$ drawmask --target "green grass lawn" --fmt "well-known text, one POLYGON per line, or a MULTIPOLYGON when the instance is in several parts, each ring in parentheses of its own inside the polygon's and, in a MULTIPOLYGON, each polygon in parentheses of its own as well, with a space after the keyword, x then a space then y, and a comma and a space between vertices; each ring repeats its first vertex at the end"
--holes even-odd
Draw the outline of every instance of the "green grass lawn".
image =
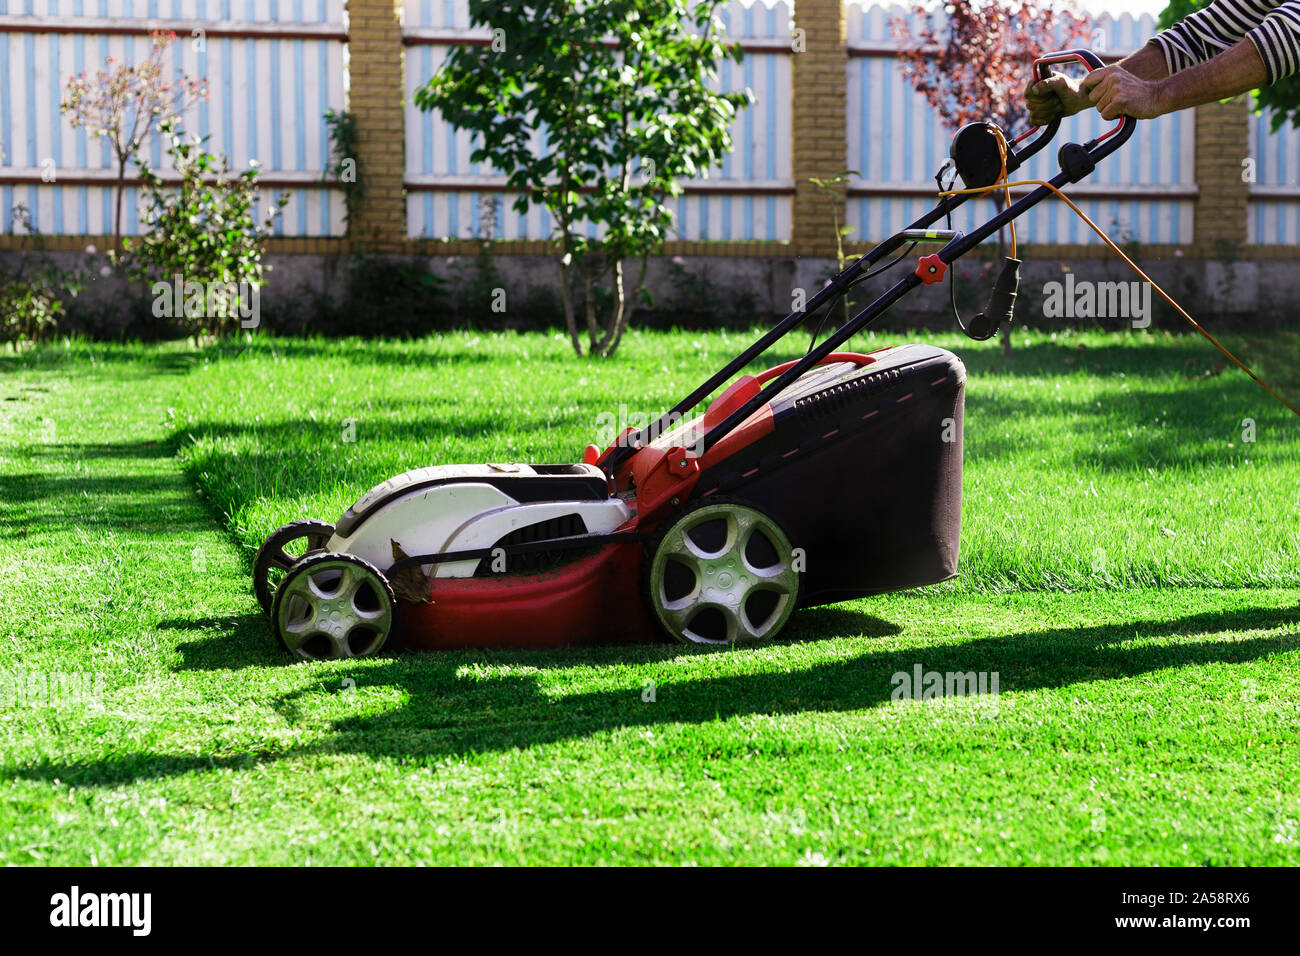
MULTIPOLYGON (((299 517, 333 518, 372 484, 407 467, 465 460, 576 460, 602 413, 660 411, 749 340, 747 334, 632 333, 615 362, 576 361, 558 337, 457 334, 409 344, 258 340, 246 348, 55 346, 0 359, 0 606, 4 720, 0 720, 0 863, 580 862, 1293 864, 1300 854, 1300 699, 1300 432, 1294 419, 1240 373, 1216 371, 1209 345, 1192 337, 1017 334, 1015 355, 943 335, 929 339, 960 352, 969 369, 962 575, 943 586, 797 613, 777 644, 721 651, 663 646, 560 652, 452 653, 295 665, 276 647, 248 587, 253 548, 276 526, 299 517), (997 672, 1000 695, 971 702, 891 700, 894 674, 923 670, 997 672), (32 684, 37 674, 102 674, 98 700, 55 700, 32 684)), ((1293 398, 1300 392, 1300 334, 1228 342, 1293 398)), ((865 349, 903 340, 878 335, 852 344, 865 349)))

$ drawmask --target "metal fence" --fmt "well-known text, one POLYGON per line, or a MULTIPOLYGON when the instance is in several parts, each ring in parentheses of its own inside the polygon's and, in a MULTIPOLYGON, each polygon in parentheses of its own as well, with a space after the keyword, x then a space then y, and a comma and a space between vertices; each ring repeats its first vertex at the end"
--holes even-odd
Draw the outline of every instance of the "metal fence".
MULTIPOLYGON (((345 108, 346 29, 343 0, 0 0, 0 231, 11 231, 14 205, 26 205, 38 230, 52 235, 100 235, 112 233, 114 162, 107 145, 72 127, 58 109, 70 78, 88 69, 92 75, 109 58, 135 64, 150 55, 152 30, 174 31, 179 38, 168 50, 171 74, 208 78, 210 96, 184 110, 184 128, 208 139, 210 148, 229 157, 236 170, 258 160, 269 194, 289 193, 290 201, 275 230, 282 236, 342 236, 344 227, 341 194, 325 187, 323 172, 329 165, 329 143, 323 113, 345 108)), ((139 232, 138 179, 130 177, 122 230, 130 235, 139 232)), ((160 136, 154 135, 146 148, 151 165, 165 174, 170 169, 160 136)))
MULTIPOLYGON (((258 160, 270 195, 291 197, 276 230, 281 236, 342 236, 344 228, 342 195, 322 179, 330 157, 324 111, 347 106, 348 26, 344 0, 0 0, 0 231, 12 231, 14 205, 26 205, 42 233, 99 236, 111 232, 113 162, 106 146, 71 128, 58 109, 70 76, 100 67, 108 56, 131 63, 148 55, 151 29, 171 30, 180 38, 169 50, 171 71, 208 78, 211 97, 186 109, 184 123, 240 168, 258 160)), ((792 7, 784 2, 732 0, 721 13, 728 30, 747 49, 743 64, 722 64, 718 87, 751 90, 756 101, 734 123, 735 153, 687 187, 675 206, 677 237, 695 240, 789 240, 791 236, 792 166, 792 7)), ((845 167, 859 172, 849 185, 845 216, 855 239, 877 239, 927 206, 950 133, 932 108, 906 84, 887 22, 903 8, 847 5, 847 110, 844 119, 845 167)), ((451 46, 485 37, 469 27, 467 0, 413 0, 405 5, 400 37, 405 61, 405 148, 406 234, 412 238, 547 238, 552 225, 543 209, 516 214, 502 180, 484 164, 470 162, 470 137, 413 105, 410 95, 435 72, 451 46)), ((1121 237, 1146 243, 1191 243, 1197 190, 1195 117, 1190 111, 1141 124, 1131 147, 1094 177, 1072 189, 1085 211, 1121 237)), ((1249 241, 1263 244, 1300 243, 1300 132, 1290 128, 1273 133, 1265 116, 1252 120, 1244 156, 1255 163, 1246 227, 1249 241)), ((1127 54, 1156 31, 1152 17, 1095 16, 1094 48, 1105 54, 1127 54)), ((1086 245, 1097 240, 1054 202, 1032 211, 1025 230, 1035 241, 1086 245)), ((1064 123, 1063 135, 1079 141, 1102 129, 1099 116, 1091 112, 1064 123)), ((124 223, 127 234, 139 231, 137 181, 132 179, 124 223)), ((1044 152, 1025 171, 1046 178, 1054 159, 1044 152)), ((147 148, 154 166, 167 169, 158 137, 147 148)), ((976 211, 970 203, 957 227, 970 228, 976 211)))
POLYGON ((1264 245, 1300 243, 1300 131, 1288 126, 1276 132, 1271 131, 1271 118, 1264 113, 1252 118, 1249 135, 1248 157, 1254 164, 1248 209, 1247 238, 1249 242, 1264 245))

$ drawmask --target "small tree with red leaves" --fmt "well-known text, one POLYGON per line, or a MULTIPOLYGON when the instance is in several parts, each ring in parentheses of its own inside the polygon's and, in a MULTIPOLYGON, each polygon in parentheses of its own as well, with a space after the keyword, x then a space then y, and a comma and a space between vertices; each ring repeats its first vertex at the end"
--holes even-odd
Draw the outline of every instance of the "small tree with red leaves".
POLYGON ((174 32, 152 32, 152 47, 148 58, 136 64, 118 63, 114 57, 106 58, 104 67, 92 74, 88 70, 70 79, 60 109, 74 129, 83 127, 93 136, 102 137, 108 142, 117 164, 113 246, 120 247, 122 211, 127 163, 162 120, 184 109, 185 104, 207 96, 207 81, 183 77, 173 82, 165 79, 163 58, 167 48, 178 38, 174 32))
POLYGON ((900 52, 906 78, 942 117, 951 132, 971 122, 992 121, 1008 133, 1026 116, 1022 93, 1031 78, 1032 60, 1045 53, 1087 44, 1092 30, 1070 4, 1056 0, 950 0, 943 4, 943 18, 931 16, 932 8, 917 4, 912 10, 921 25, 917 30, 906 17, 891 18, 891 33, 902 42, 900 52))
MULTIPOLYGON (((1056 0, 950 0, 942 5, 943 17, 933 7, 917 4, 911 10, 920 27, 901 15, 890 19, 891 33, 901 42, 900 53, 906 78, 940 115, 950 133, 969 123, 991 121, 1011 137, 1016 126, 1027 117, 1022 95, 1030 80, 1033 60, 1042 54, 1087 45, 1093 31, 1069 3, 1056 0)), ((1002 332, 1004 353, 1011 354, 1009 329, 1002 332)), ((1006 255, 1004 235, 998 232, 999 255, 1006 255)), ((1001 203, 1003 193, 996 193, 993 201, 1001 203)))

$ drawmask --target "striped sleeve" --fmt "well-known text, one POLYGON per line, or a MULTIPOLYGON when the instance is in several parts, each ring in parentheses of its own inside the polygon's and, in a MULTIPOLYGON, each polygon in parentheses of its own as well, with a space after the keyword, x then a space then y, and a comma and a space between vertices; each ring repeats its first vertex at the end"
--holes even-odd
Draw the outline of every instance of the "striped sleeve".
POLYGON ((1269 84, 1300 71, 1300 0, 1290 0, 1280 5, 1262 20, 1259 26, 1247 33, 1248 38, 1254 43, 1265 65, 1269 84))
POLYGON ((1269 84, 1300 70, 1300 0, 1215 0, 1211 5, 1189 16, 1153 38, 1162 49, 1169 74, 1209 60, 1246 37, 1256 46, 1265 65, 1269 84))

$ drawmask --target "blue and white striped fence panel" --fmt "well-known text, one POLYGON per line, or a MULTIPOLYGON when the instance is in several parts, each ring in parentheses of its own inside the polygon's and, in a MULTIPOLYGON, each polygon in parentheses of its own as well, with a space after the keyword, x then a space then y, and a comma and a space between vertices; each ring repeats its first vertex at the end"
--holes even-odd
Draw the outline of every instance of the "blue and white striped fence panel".
POLYGON ((1276 133, 1271 130, 1271 113, 1262 112, 1251 118, 1249 134, 1249 159, 1254 161, 1255 182, 1251 184, 1247 218, 1247 242, 1261 244, 1300 244, 1300 131, 1286 123, 1276 133))
MULTIPOLYGON (((743 63, 725 62, 719 68, 718 89, 751 89, 756 101, 740 113, 731 129, 735 151, 698 180, 685 184, 688 192, 675 202, 675 238, 695 240, 786 240, 790 239, 792 179, 790 147, 791 133, 791 8, 788 3, 734 0, 719 10, 729 37, 746 44, 743 63)), ((443 63, 451 44, 487 34, 470 28, 467 0, 413 0, 405 10, 406 74, 406 170, 408 234, 412 237, 447 238, 546 239, 554 227, 545 208, 532 207, 522 216, 511 207, 516 195, 502 192, 503 180, 486 164, 470 163, 471 138, 434 114, 416 108, 413 97, 443 63)), ((533 148, 545 148, 539 138, 533 148)))
MULTIPOLYGON (((137 63, 150 55, 152 28, 178 34, 164 58, 173 77, 207 78, 210 95, 184 109, 183 128, 207 140, 207 149, 228 156, 236 173, 256 160, 262 169, 264 207, 285 192, 291 198, 274 230, 283 236, 336 236, 344 234, 342 193, 325 187, 321 179, 330 162, 325 110, 345 105, 345 0, 0 0, 0 232, 14 230, 13 206, 24 204, 42 234, 109 235, 113 228, 115 161, 107 145, 72 127, 59 108, 70 78, 85 71, 93 77, 110 56, 117 62, 137 63)), ((141 189, 129 185, 123 207, 123 233, 140 233, 141 189)), ((146 149, 150 164, 166 176, 170 168, 160 135, 153 135, 146 149)), ((128 181, 137 172, 128 165, 128 181)))
MULTIPOLYGON (((934 175, 945 160, 951 135, 939 114, 904 79, 902 64, 892 53, 900 43, 891 34, 890 19, 902 15, 916 24, 915 15, 901 7, 851 4, 846 9, 850 53, 848 83, 848 167, 861 173, 850 182, 846 223, 856 229, 849 239, 878 241, 907 225, 934 205, 934 175)), ((1194 165, 1195 131, 1193 114, 1185 111, 1140 124, 1132 139, 1085 181, 1067 189, 1082 210, 1115 238, 1149 243, 1188 243, 1193 239, 1194 165)), ((1088 244, 1101 242, 1063 203, 1047 200, 1017 222, 1021 242, 1088 244)), ((1092 48, 1103 56, 1128 54, 1157 32, 1153 16, 1094 16, 1092 48)), ((1091 109, 1063 122, 1056 142, 1083 142, 1110 127, 1091 109)), ((1039 153, 1016 174, 1025 178, 1047 179, 1057 171, 1055 145, 1039 153)), ((954 213, 954 227, 968 231, 988 216, 989 203, 973 201, 954 213)))

